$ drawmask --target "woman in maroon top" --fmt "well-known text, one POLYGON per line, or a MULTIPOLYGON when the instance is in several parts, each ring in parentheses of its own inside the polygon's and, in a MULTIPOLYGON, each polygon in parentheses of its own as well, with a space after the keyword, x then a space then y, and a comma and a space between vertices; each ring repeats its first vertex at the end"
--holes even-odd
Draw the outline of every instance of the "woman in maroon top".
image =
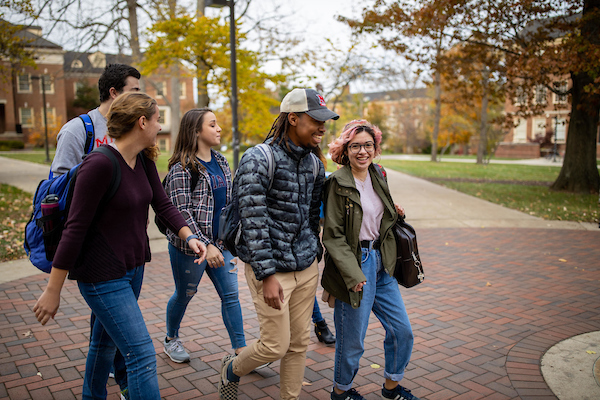
POLYGON ((53 263, 48 285, 33 309, 39 322, 46 324, 58 311, 61 290, 66 277, 77 280, 80 292, 97 318, 92 329, 83 388, 83 399, 106 399, 106 383, 116 348, 125 356, 126 361, 129 395, 131 399, 160 399, 156 370, 155 350, 137 302, 141 288, 145 262, 150 260, 147 232, 148 210, 150 204, 172 231, 176 232, 199 257, 196 262, 201 263, 206 255, 206 247, 192 232, 179 212, 171 203, 163 189, 154 162, 157 155, 156 141, 157 133, 161 130, 158 107, 155 100, 142 93, 125 93, 114 101, 108 115, 108 135, 116 141, 107 147, 115 154, 121 168, 121 182, 114 196, 106 202, 101 201, 109 186, 114 172, 112 162, 106 155, 98 153, 89 154, 79 167, 71 205, 63 233, 53 263), (141 157, 145 157, 145 169, 141 157))

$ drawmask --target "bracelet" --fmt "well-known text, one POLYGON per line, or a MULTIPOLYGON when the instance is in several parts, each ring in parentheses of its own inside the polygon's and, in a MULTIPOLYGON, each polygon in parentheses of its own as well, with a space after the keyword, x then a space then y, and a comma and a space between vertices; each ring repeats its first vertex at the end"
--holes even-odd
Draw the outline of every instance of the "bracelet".
POLYGON ((190 240, 195 239, 199 239, 198 235, 192 234, 190 235, 186 238, 186 243, 189 245, 190 240))

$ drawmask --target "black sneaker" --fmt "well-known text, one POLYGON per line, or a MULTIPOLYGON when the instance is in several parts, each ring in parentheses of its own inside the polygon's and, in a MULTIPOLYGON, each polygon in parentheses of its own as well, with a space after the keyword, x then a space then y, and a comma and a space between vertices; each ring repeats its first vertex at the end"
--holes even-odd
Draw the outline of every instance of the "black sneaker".
POLYGON ((330 344, 334 344, 335 342, 335 337, 329 329, 325 321, 324 320, 317 323, 314 323, 315 327, 315 333, 319 341, 329 345, 330 344))
POLYGON ((384 385, 382 388, 382 394, 381 399, 405 400, 418 400, 420 399, 410 393, 411 391, 399 385, 395 389, 391 390, 386 389, 384 385))
POLYGON ((359 394, 354 388, 351 389, 341 394, 338 394, 333 391, 331 393, 331 400, 367 400, 359 394))

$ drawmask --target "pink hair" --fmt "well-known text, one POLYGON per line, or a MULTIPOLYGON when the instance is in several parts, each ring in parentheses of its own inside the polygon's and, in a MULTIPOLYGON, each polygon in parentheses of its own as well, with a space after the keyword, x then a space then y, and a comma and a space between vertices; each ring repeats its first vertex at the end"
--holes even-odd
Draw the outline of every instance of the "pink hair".
POLYGON ((354 120, 345 125, 342 132, 339 137, 332 141, 329 145, 329 153, 333 161, 338 164, 345 164, 342 160, 343 156, 346 155, 347 145, 357 134, 364 131, 371 134, 370 130, 374 134, 375 148, 374 156, 377 156, 381 154, 381 149, 380 145, 382 138, 382 133, 378 127, 365 120, 354 120))

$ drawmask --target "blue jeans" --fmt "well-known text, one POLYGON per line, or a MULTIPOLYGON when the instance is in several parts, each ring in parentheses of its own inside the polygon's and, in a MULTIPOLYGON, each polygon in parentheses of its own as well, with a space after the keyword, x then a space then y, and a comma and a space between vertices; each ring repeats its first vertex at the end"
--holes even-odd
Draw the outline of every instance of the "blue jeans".
POLYGON ((175 284, 175 291, 167 305, 166 318, 167 336, 171 338, 178 337, 180 325, 185 313, 188 304, 196 293, 200 281, 205 270, 212 282, 221 300, 221 314, 233 348, 237 349, 246 346, 241 307, 239 301, 237 266, 230 263, 233 257, 227 249, 222 252, 224 259, 224 266, 217 268, 208 268, 206 260, 199 265, 194 263, 196 256, 188 256, 169 243, 168 247, 175 284))
POLYGON ((384 349, 385 361, 384 378, 399 382, 403 377, 405 369, 410 359, 413 343, 413 335, 406 309, 402 300, 397 281, 387 273, 383 267, 379 250, 369 250, 362 248, 362 270, 366 277, 367 282, 363 287, 363 297, 359 308, 353 309, 351 305, 335 299, 334 317, 336 337, 334 377, 334 386, 341 390, 349 390, 358 371, 360 359, 364 352, 364 343, 371 311, 378 318, 385 330, 384 349))
MULTIPOLYGON (((121 390, 127 389, 127 374, 125 362, 124 358, 117 348, 113 363, 110 371, 114 373, 114 377, 121 390)), ((90 332, 93 333, 96 320, 96 316, 92 311, 90 319, 90 332)), ((139 290, 135 294, 137 299, 139 296, 139 290)), ((91 334, 90 336, 90 342, 91 340, 91 334)))
POLYGON ((316 295, 315 297, 313 309, 312 318, 313 323, 318 323, 324 321, 324 319, 322 316, 316 295))
POLYGON ((107 394, 106 387, 108 376, 117 348, 125 357, 129 393, 132 400, 160 399, 156 367, 156 352, 137 302, 143 281, 144 265, 128 271, 124 277, 108 281, 93 283, 78 282, 80 292, 96 317, 91 336, 89 352, 87 356, 82 399, 106 399, 107 394))

